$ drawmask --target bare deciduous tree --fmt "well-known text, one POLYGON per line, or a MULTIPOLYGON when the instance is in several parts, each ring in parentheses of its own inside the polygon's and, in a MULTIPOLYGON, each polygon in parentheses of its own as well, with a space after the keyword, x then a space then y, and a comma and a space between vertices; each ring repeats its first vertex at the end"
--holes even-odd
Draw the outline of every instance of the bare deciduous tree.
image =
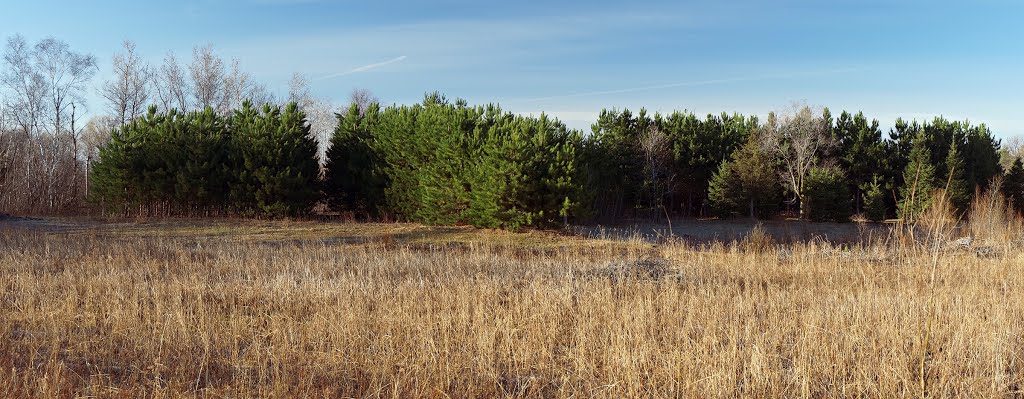
POLYGON ((71 169, 70 191, 72 200, 78 198, 79 191, 80 171, 77 155, 79 149, 78 132, 74 125, 76 103, 84 106, 84 94, 87 84, 98 70, 95 57, 88 54, 82 54, 72 51, 67 43, 53 38, 46 38, 36 44, 34 53, 37 67, 41 71, 47 86, 53 131, 52 150, 54 158, 48 165, 49 186, 47 192, 47 198, 52 207, 64 206, 60 202, 69 200, 56 192, 60 188, 56 176, 60 167, 71 169), (71 149, 65 146, 70 139, 71 149))
POLYGON ((246 98, 255 104, 272 104, 277 103, 277 98, 264 84, 255 83, 249 89, 246 98))
MULTIPOLYGON (((225 77, 224 86, 224 98, 221 104, 220 108, 222 112, 226 112, 230 110, 238 108, 242 102, 250 97, 252 90, 255 86, 251 75, 241 70, 238 60, 232 60, 230 71, 225 77)), ((258 101, 253 103, 260 104, 258 101)))
POLYGON ((1013 136, 1002 140, 1000 161, 1003 169, 1008 171, 1012 166, 1015 160, 1024 156, 1024 136, 1013 136))
POLYGON ((306 105, 304 102, 312 101, 313 98, 310 91, 309 85, 310 83, 308 77, 295 71, 289 81, 288 94, 287 102, 296 102, 300 107, 306 105))
POLYGON ((305 112, 311 127, 311 133, 318 143, 318 156, 322 163, 325 159, 325 155, 332 135, 338 123, 336 113, 341 111, 327 99, 317 97, 312 94, 309 85, 309 78, 299 73, 294 73, 289 82, 288 102, 295 102, 305 112))
POLYGON ((67 43, 51 38, 44 39, 30 47, 23 37, 16 35, 8 40, 4 55, 4 71, 0 78, 0 86, 4 91, 4 119, 9 121, 17 132, 1 131, 4 156, 3 172, 0 176, 0 210, 30 213, 47 213, 64 212, 81 203, 79 184, 83 181, 78 152, 78 130, 75 125, 76 109, 83 109, 85 88, 97 69, 94 56, 71 51, 67 43))
POLYGON ((8 39, 4 54, 4 72, 0 77, 0 82, 8 93, 4 96, 4 108, 7 119, 27 136, 33 135, 38 133, 44 120, 47 84, 42 74, 33 67, 33 51, 22 36, 16 35, 8 39))
POLYGON ((794 105, 793 110, 785 113, 780 116, 773 112, 769 115, 767 123, 761 127, 760 136, 763 148, 767 153, 780 161, 781 165, 780 177, 783 184, 800 204, 800 217, 804 218, 804 183, 812 168, 822 163, 822 157, 834 145, 831 133, 830 122, 807 106, 794 105))
POLYGON ((360 88, 355 88, 350 95, 350 104, 354 104, 359 105, 360 115, 363 115, 370 104, 379 103, 379 99, 370 91, 368 89, 360 88))
POLYGON ((66 130, 73 103, 84 104, 83 97, 87 83, 94 75, 98 69, 94 56, 71 51, 67 43, 51 38, 47 38, 38 43, 35 47, 34 57, 38 68, 42 74, 46 82, 54 134, 59 134, 66 130))
POLYGON ((113 78, 104 83, 101 89, 101 94, 107 101, 111 111, 121 125, 143 115, 150 99, 149 87, 153 75, 150 68, 144 63, 136 53, 135 44, 129 41, 124 41, 123 45, 125 52, 116 54, 112 57, 113 78))
POLYGON ((222 59, 213 52, 212 46, 208 45, 204 47, 197 47, 193 49, 193 60, 189 67, 192 80, 192 93, 195 106, 200 109, 209 107, 222 112, 226 106, 225 84, 226 78, 225 68, 222 59))
POLYGON ((656 126, 651 126, 638 137, 640 150, 644 157, 644 168, 649 180, 652 205, 656 208, 664 210, 663 199, 669 194, 674 177, 671 172, 672 155, 669 137, 660 129, 656 126))
POLYGON ((173 53, 168 53, 165 58, 163 63, 156 75, 155 80, 158 97, 162 111, 168 111, 174 109, 185 111, 189 109, 189 99, 191 91, 186 78, 176 58, 173 53))

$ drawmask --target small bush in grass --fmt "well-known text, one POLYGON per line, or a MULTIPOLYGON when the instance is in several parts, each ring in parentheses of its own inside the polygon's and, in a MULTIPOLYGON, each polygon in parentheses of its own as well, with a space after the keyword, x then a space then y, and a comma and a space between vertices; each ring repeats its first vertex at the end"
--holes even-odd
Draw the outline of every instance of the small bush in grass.
POLYGON ((744 238, 740 243, 740 248, 744 251, 758 253, 762 253, 767 252, 775 247, 775 239, 769 234, 761 223, 758 223, 744 238))

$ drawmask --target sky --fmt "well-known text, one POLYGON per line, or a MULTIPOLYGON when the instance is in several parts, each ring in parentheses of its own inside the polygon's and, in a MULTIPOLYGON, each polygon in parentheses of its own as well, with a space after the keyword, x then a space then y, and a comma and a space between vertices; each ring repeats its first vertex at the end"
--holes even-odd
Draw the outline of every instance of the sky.
MULTIPOLYGON (((210 44, 221 57, 238 59, 243 69, 283 97, 291 74, 298 72, 310 77, 313 94, 344 104, 353 88, 368 89, 385 103, 412 104, 434 91, 475 104, 498 103, 512 112, 555 115, 570 127, 587 130, 602 108, 644 108, 652 112, 692 111, 698 114, 729 112, 760 115, 789 108, 795 101, 830 108, 835 116, 842 110, 861 111, 888 130, 896 118, 928 120, 936 116, 987 124, 999 138, 1024 135, 1024 3, 1013 1, 753 1, 534 1, 496 2, 451 0, 386 2, 309 0, 55 1, 8 1, 0 18, 0 36, 20 34, 31 42, 50 36, 68 42, 73 49, 97 56, 99 68, 94 87, 111 77, 110 60, 126 39, 134 42, 143 58, 157 65, 169 51, 187 62, 193 47, 210 44)), ((102 99, 93 94, 89 105, 91 113, 103 111, 102 99)))

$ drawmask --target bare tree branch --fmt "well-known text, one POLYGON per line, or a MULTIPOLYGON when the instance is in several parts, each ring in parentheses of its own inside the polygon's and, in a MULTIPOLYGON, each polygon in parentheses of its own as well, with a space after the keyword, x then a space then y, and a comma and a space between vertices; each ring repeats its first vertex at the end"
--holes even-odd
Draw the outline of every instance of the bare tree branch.
POLYGON ((123 44, 125 54, 115 54, 112 59, 112 65, 114 72, 113 78, 104 83, 101 89, 101 95, 107 100, 110 110, 120 125, 144 115, 150 96, 149 88, 153 75, 152 71, 139 57, 135 51, 135 44, 127 40, 123 44))
POLYGON ((834 145, 831 133, 830 121, 826 121, 820 113, 816 113, 808 106, 794 105, 792 110, 782 114, 781 118, 774 112, 769 115, 767 123, 761 127, 760 137, 763 149, 781 162, 780 178, 783 184, 800 204, 801 219, 804 215, 804 182, 813 167, 818 166, 822 161, 822 156, 834 145))

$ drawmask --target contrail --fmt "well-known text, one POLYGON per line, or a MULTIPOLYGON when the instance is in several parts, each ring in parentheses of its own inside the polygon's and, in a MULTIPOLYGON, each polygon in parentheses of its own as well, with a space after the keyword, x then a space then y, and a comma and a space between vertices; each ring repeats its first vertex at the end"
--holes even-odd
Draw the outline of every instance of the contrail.
POLYGON ((797 73, 740 77, 683 82, 611 90, 595 91, 543 97, 525 99, 511 102, 534 102, 559 99, 594 96, 627 93, 643 91, 665 89, 679 87, 687 87, 739 82, 789 78, 852 72, 862 70, 862 68, 845 68, 833 70, 812 72, 797 73))
POLYGON ((408 57, 403 55, 386 61, 361 66, 345 72, 336 73, 320 77, 316 79, 316 81, 334 78, 351 74, 368 71, 374 69, 391 64, 399 62, 407 58, 408 57))

